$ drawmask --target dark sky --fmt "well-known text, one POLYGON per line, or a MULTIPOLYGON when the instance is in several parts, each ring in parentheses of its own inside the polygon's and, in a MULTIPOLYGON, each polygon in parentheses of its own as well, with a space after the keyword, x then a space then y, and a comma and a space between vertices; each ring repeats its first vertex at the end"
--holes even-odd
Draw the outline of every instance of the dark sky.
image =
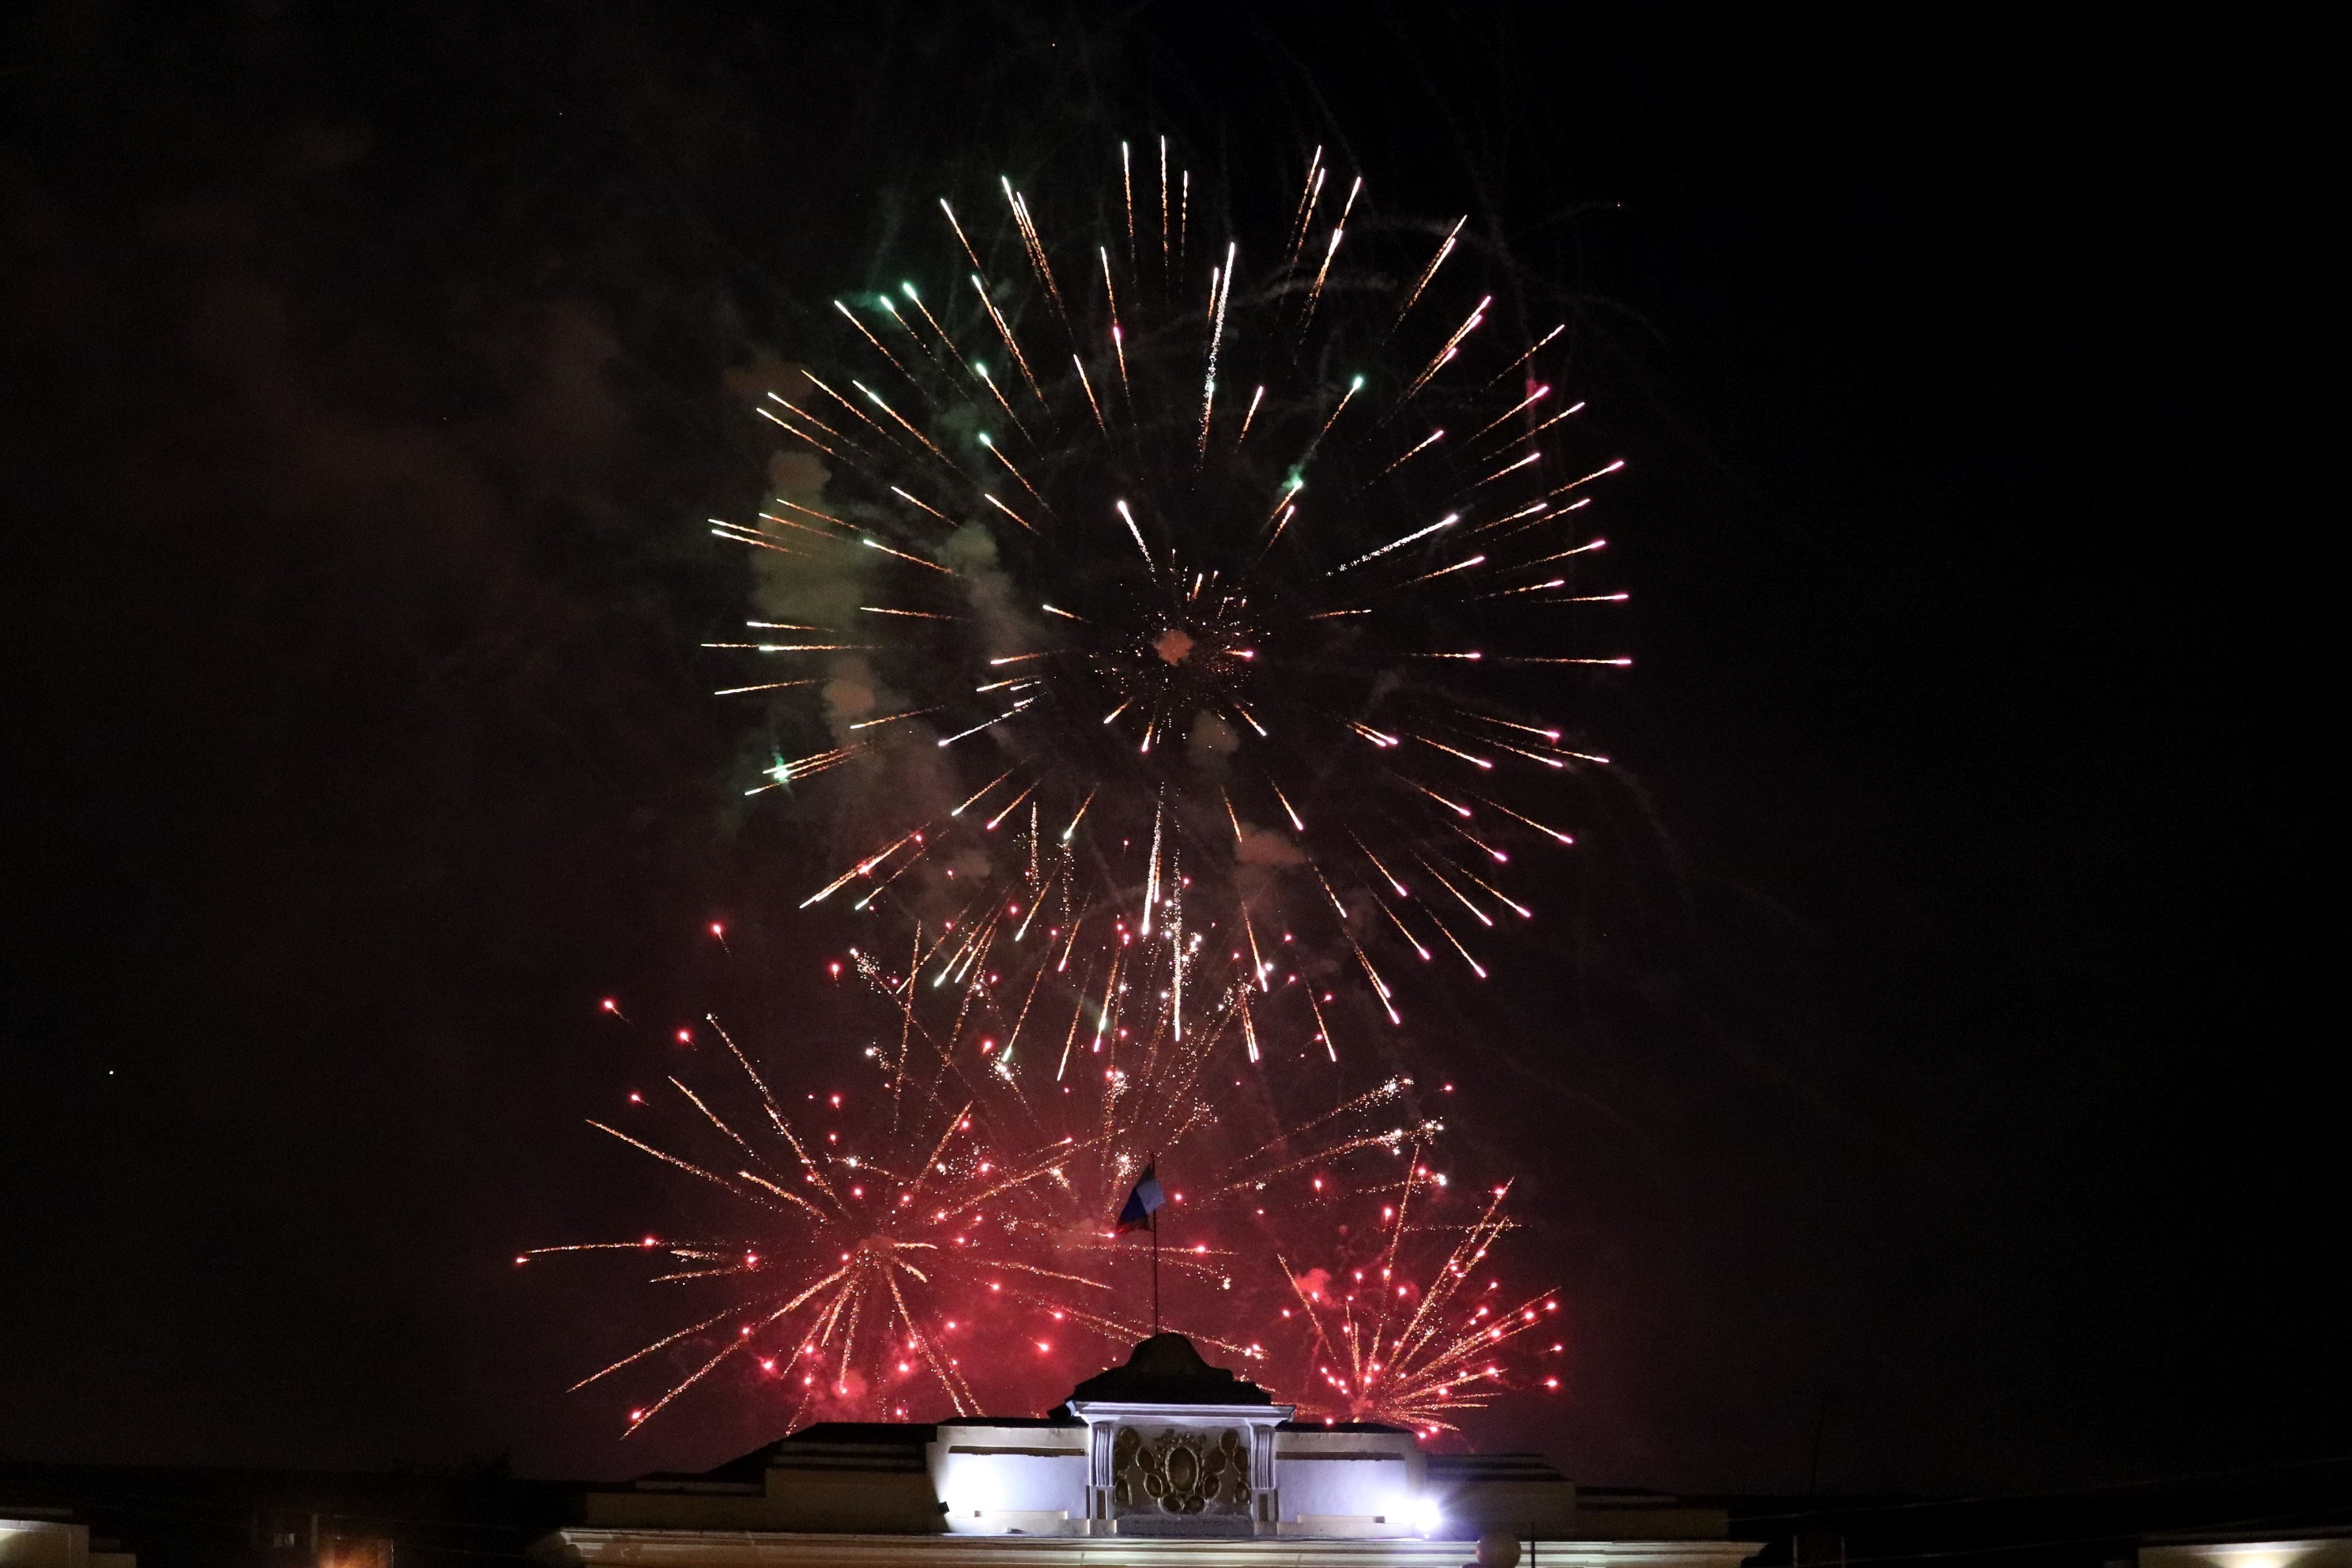
POLYGON ((1319 140, 1405 206, 1472 211, 1578 308, 1581 386, 1634 462, 1612 523, 1640 663, 1594 716, 1635 781, 1552 963, 1482 1011, 1459 1114, 1525 1173, 1527 1266, 1560 1280, 1577 1346, 1570 1397, 1493 1422, 1486 1441, 1543 1447, 1587 1482, 1801 1489, 1821 1417, 1823 1489, 2062 1485, 2344 1451, 2349 1338, 2325 1278, 2346 1234, 2339 832, 2321 801, 2333 607, 2304 538, 2341 512, 2281 489, 2298 262, 2271 231, 2285 124, 2233 100, 2221 54, 1948 13, 1882 30, 1625 19, 1586 8, 1129 7, 302 5, 29 5, 11 11, 0 101, 0 1452, 25 1458, 429 1466, 507 1451, 528 1471, 605 1474, 716 1460, 765 1434, 724 1396, 624 1447, 605 1409, 564 1397, 619 1305, 509 1268, 516 1248, 596 1224, 640 1184, 580 1128, 632 1069, 593 999, 679 986, 702 920, 766 921, 795 975, 813 941, 776 912, 803 868, 785 833, 728 802, 739 746, 691 646, 742 612, 744 575, 699 523, 757 500, 765 449, 727 378, 887 256, 893 223, 949 182, 1169 130, 1202 166, 1290 177, 1319 140))

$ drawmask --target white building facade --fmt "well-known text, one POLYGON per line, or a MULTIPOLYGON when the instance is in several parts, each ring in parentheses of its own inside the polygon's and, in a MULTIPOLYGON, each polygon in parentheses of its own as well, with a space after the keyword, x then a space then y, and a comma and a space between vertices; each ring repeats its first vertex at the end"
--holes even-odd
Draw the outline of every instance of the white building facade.
POLYGON ((1530 1564, 1589 1568, 1734 1568, 1757 1548, 1727 1540, 1719 1512, 1674 1509, 1579 1510, 1574 1485, 1533 1456, 1425 1456, 1410 1431, 1374 1425, 1302 1425, 1261 1390, 1202 1362, 1189 1342, 1171 1333, 1143 1342, 1127 1364, 1081 1384, 1065 1405, 1045 1418, 969 1418, 937 1424, 821 1424, 706 1474, 655 1476, 587 1496, 583 1522, 541 1541, 535 1553, 561 1568, 789 1568, 814 1564, 978 1563, 1356 1564, 1360 1567, 1504 1561, 1503 1543, 1524 1542, 1530 1564))

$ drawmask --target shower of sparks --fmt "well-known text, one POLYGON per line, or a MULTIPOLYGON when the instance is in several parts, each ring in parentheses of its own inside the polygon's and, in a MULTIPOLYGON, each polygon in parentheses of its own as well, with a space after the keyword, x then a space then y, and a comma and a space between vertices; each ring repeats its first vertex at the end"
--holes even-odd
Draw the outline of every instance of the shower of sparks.
MULTIPOLYGON (((631 1093, 625 1115, 588 1125, 635 1151, 712 1209, 712 1222, 689 1237, 646 1235, 538 1247, 515 1262, 576 1254, 625 1255, 647 1281, 691 1299, 677 1325, 587 1374, 574 1387, 655 1384, 628 1411, 628 1433, 710 1380, 768 1392, 793 1427, 822 1417, 917 1418, 1045 1406, 1151 1330, 1139 1241, 1116 1235, 1112 1216, 1146 1164, 1156 1162, 1176 1195, 1161 1266, 1192 1300, 1260 1300, 1280 1286, 1266 1247, 1236 1244, 1271 1200, 1317 1193, 1354 1163, 1406 1159, 1443 1127, 1411 1111, 1412 1080, 1391 1078, 1297 1122, 1275 1122, 1235 1094, 1247 1021, 1237 994, 1180 1028, 1171 1008, 1135 1005, 1115 978, 1097 993, 1126 1025, 1105 1029, 1101 1015, 1072 1019, 1060 1039, 982 1037, 961 1053, 942 1049, 939 1018, 971 1010, 952 990, 942 1014, 927 1007, 937 976, 978 967, 970 940, 920 931, 895 967, 859 952, 848 960, 887 1021, 834 1089, 784 1091, 759 1051, 712 1016, 674 1034, 706 1072, 669 1076, 661 1093, 631 1093), (1071 1071, 1068 1046, 1085 1022, 1097 1036, 1071 1071), (1004 1344, 1062 1347, 1007 1359, 1004 1344)), ((1174 1314, 1168 1324, 1231 1360, 1263 1363, 1266 1347, 1234 1326, 1230 1305, 1199 1325, 1174 1314)), ((1016 1036, 1040 989, 1034 978, 1023 996, 1003 998, 1016 1036)), ((625 1020, 615 999, 600 1010, 625 1020)))
POLYGON ((1377 1422, 1410 1427, 1427 1438, 1457 1429, 1460 1413, 1486 1406, 1504 1390, 1530 1384, 1558 1392, 1558 1299, 1549 1291, 1522 1299, 1507 1293, 1488 1265, 1488 1253, 1512 1223, 1503 1215, 1508 1184, 1491 1189, 1480 1216, 1465 1225, 1430 1221, 1421 1213, 1443 1201, 1445 1179, 1421 1162, 1418 1152, 1403 1182, 1384 1191, 1379 1224, 1367 1231, 1374 1244, 1359 1266, 1303 1269, 1281 1260, 1294 1300, 1281 1314, 1299 1330, 1311 1367, 1298 1381, 1301 1421, 1377 1422), (1454 1239, 1424 1279, 1415 1270, 1447 1236, 1454 1239), (1543 1370, 1530 1373, 1527 1365, 1531 1349, 1543 1370))
POLYGON ((1260 1060, 1273 1040, 1339 1059, 1357 1020, 1403 1020, 1418 989, 1478 982, 1507 957, 1493 911, 1539 905, 1507 886, 1570 844, 1598 756, 1571 713, 1583 680, 1626 665, 1609 618, 1622 598, 1581 512, 1623 464, 1566 416, 1569 334, 1517 337, 1465 219, 1385 249, 1411 223, 1364 217, 1377 193, 1315 153, 1283 235, 1192 234, 1189 213, 1226 211, 1165 141, 1118 148, 1105 214, 1001 180, 983 199, 940 200, 937 233, 892 296, 835 300, 839 368, 800 372, 761 409, 823 479, 714 533, 758 551, 762 581, 793 603, 861 605, 761 640, 714 645, 729 659, 775 661, 713 682, 720 693, 770 703, 778 758, 754 793, 833 790, 873 832, 804 890, 861 919, 860 945, 880 951, 923 923, 932 949, 918 989, 952 1012, 923 1021, 937 1051, 960 1060, 983 1037, 1073 1078, 1140 1027, 1187 1038, 1226 1019, 1260 1060), (881 689, 885 703, 850 712, 839 693, 881 689))

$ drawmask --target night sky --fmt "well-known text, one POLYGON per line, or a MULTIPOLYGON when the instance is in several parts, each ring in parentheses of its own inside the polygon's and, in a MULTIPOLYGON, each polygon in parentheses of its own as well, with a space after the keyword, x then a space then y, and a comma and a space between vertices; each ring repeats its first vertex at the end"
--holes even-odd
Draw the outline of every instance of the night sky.
POLYGON ((13 9, 0 90, 0 1454, 29 1458, 434 1467, 504 1453, 530 1473, 598 1475, 714 1462, 772 1434, 773 1413, 719 1391, 624 1445, 606 1405, 561 1393, 643 1306, 509 1266, 517 1249, 641 1212, 653 1186, 582 1128, 645 1060, 593 1011, 602 994, 685 994, 713 917, 762 929, 782 997, 814 986, 824 948, 789 916, 811 862, 787 828, 734 798, 745 738, 693 647, 744 613, 745 567, 700 522, 756 502, 769 449, 731 378, 887 260, 896 226, 943 188, 1166 131, 1203 167, 1291 180, 1318 142, 1402 206, 1474 212, 1577 308, 1580 386, 1633 462, 1611 523, 1636 668, 1600 689, 1592 720, 1634 781, 1553 954, 1484 998, 1451 1114, 1523 1174, 1519 1273, 1558 1280, 1574 1343, 1569 1395, 1506 1408, 1480 1440, 1547 1449, 1580 1481, 1790 1491, 1822 1489, 2063 1486, 2342 1451, 2345 1191, 2339 826, 2323 808, 2326 592, 2309 539, 2341 511, 2269 479, 2301 437, 2283 357, 2297 275, 2221 58, 1951 14, 1860 34, 1778 19, 1642 26, 1592 8, 1098 7, 305 5, 45 5, 13 9))

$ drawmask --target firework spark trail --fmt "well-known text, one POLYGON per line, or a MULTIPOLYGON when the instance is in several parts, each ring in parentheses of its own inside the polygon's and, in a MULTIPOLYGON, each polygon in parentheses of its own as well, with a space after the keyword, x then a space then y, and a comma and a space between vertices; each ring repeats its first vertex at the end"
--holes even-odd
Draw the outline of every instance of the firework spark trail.
POLYGON ((1236 446, 1245 439, 1250 426, 1264 398, 1265 388, 1262 383, 1255 390, 1236 437, 1236 446))
POLYGON ((791 422, 764 408, 755 410, 762 417, 768 419, 795 437, 807 442, 820 451, 831 456, 839 456, 835 447, 799 428, 791 422))
POLYGON ((1433 381, 1438 373, 1456 357, 1464 341, 1485 321, 1486 311, 1494 300, 1490 295, 1480 302, 1440 348, 1437 353, 1401 395, 1400 404, 1410 401, 1433 381))
POLYGON ((1308 289, 1297 332, 1302 339, 1310 328, 1332 267, 1344 238, 1347 220, 1362 188, 1362 181, 1360 175, 1352 185, 1339 219, 1332 228, 1321 263, 1308 289))
POLYGON ((1323 148, 1318 145, 1309 162, 1287 245, 1288 253, 1285 265, 1286 271, 1296 268, 1311 223, 1313 211, 1319 196, 1327 170, 1322 167, 1323 148))
POLYGON ((1218 364, 1238 247, 1229 243, 1223 268, 1212 270, 1211 333, 1202 397, 1197 456, 1205 460, 1217 380, 1218 364))
POLYGON ((1067 322, 1067 312, 1053 272, 1047 253, 1023 197, 1013 189, 1008 178, 1003 178, 1001 184, 1033 268, 1045 288, 1057 317, 1067 322))
POLYGON ((1496 373, 1487 384, 1491 386, 1534 358, 1537 353, 1566 331, 1565 322, 1552 328, 1528 349, 1496 373))
POLYGON ((877 352, 899 373, 912 381, 912 376, 906 367, 854 313, 844 301, 837 299, 832 301, 835 309, 877 352))
POLYGON ((1439 269, 1455 247, 1458 237, 1466 221, 1466 215, 1455 222, 1424 270, 1415 281, 1397 312, 1396 319, 1399 325, 1434 279, 1439 269))
MULTIPOLYGON (((981 274, 975 270, 970 277, 971 283, 999 334, 1002 341, 1041 405, 1045 405, 1046 399, 1011 327, 991 296, 981 274)), ((1008 405, 1005 412, 1012 413, 1008 405)))

